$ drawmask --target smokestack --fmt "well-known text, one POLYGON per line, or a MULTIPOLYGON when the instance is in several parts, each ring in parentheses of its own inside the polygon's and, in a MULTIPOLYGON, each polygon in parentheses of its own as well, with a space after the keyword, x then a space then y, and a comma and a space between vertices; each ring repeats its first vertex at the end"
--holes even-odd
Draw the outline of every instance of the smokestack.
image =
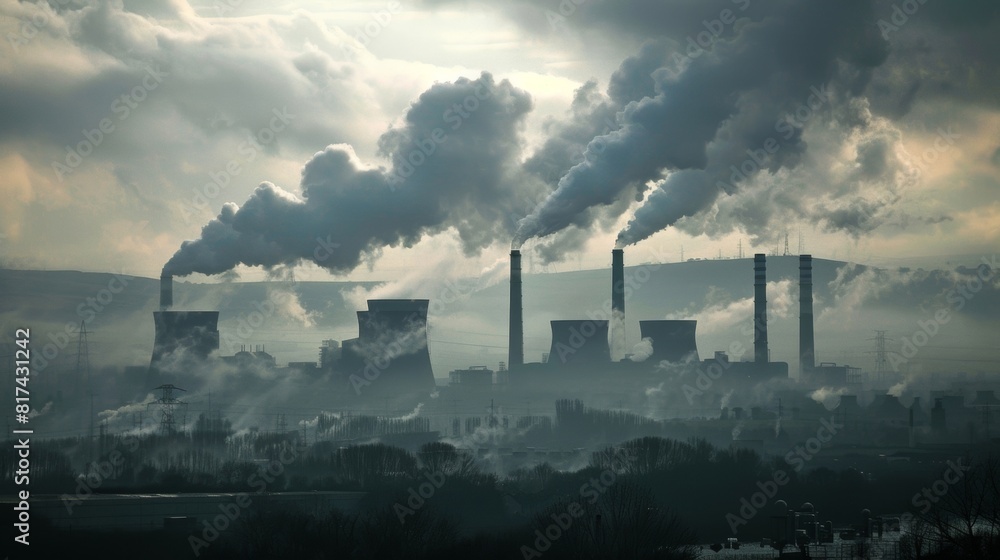
POLYGON ((814 326, 812 286, 812 255, 800 255, 799 263, 800 277, 800 296, 799 300, 800 310, 799 347, 800 363, 800 374, 810 372, 815 366, 814 326))
POLYGON ((172 275, 166 274, 162 274, 160 278, 160 311, 168 311, 172 306, 172 275))
POLYGON ((509 325, 509 346, 508 369, 513 369, 524 364, 523 346, 522 286, 521 281, 521 255, 519 250, 512 250, 510 254, 510 302, 509 325))
POLYGON ((754 301, 754 350, 756 363, 765 363, 769 362, 768 349, 766 308, 766 258, 764 254, 758 253, 754 257, 755 296, 754 301))
POLYGON ((624 264, 623 249, 612 249, 612 293, 611 297, 612 313, 612 359, 616 361, 623 359, 626 342, 625 337, 625 320, 624 264))

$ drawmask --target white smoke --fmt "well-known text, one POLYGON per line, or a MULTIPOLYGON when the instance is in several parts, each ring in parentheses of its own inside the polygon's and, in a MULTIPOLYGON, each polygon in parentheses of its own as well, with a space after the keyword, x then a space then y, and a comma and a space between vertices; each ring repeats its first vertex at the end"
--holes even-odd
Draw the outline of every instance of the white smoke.
POLYGON ((652 397, 664 394, 663 393, 664 383, 662 382, 657 385, 658 386, 647 388, 644 392, 646 397, 652 397))
POLYGON ((830 408, 838 401, 840 397, 849 391, 845 388, 839 388, 823 387, 810 393, 809 397, 816 402, 824 405, 825 407, 830 408))
POLYGON ((721 402, 721 408, 729 408, 731 400, 734 390, 730 389, 730 390, 726 391, 722 397, 721 402))
POLYGON ((99 412, 98 417, 106 421, 110 424, 120 421, 126 421, 130 422, 133 415, 145 413, 149 405, 156 401, 155 397, 151 392, 140 402, 127 404, 115 409, 110 409, 99 412))
POLYGON ((731 435, 733 441, 738 441, 745 423, 745 419, 740 419, 737 424, 732 430, 731 435))
POLYGON ((643 362, 651 357, 653 353, 652 339, 647 337, 642 339, 642 340, 633 346, 630 356, 630 360, 633 362, 643 362))
POLYGON ((51 410, 53 405, 53 401, 48 401, 40 410, 36 409, 32 409, 28 414, 29 418, 36 418, 48 414, 51 410))
POLYGON ((402 416, 395 418, 395 420, 408 421, 417 418, 419 415, 424 405, 422 402, 417 404, 413 411, 402 416))

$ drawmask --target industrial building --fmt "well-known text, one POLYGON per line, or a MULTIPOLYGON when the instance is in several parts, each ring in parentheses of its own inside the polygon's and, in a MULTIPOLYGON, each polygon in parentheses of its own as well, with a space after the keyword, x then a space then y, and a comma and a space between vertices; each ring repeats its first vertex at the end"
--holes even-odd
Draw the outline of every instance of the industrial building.
POLYGON ((154 313, 154 343, 150 366, 151 374, 168 370, 188 369, 193 365, 208 358, 211 354, 219 349, 218 311, 171 311, 173 300, 173 283, 171 275, 163 275, 160 280, 160 310, 154 313))
MULTIPOLYGON (((643 311, 626 312, 624 250, 612 250, 610 316, 581 319, 558 319, 550 322, 549 350, 541 362, 525 362, 521 254, 517 249, 510 251, 510 293, 508 327, 508 361, 493 370, 485 366, 452 372, 448 389, 457 395, 474 389, 479 394, 487 388, 517 395, 536 395, 538 399, 595 396, 629 398, 656 386, 664 393, 678 395, 709 373, 712 377, 711 389, 699 391, 699 402, 692 407, 717 407, 720 393, 771 380, 789 379, 788 362, 772 360, 769 350, 767 304, 767 260, 764 254, 753 255, 753 352, 750 361, 717 350, 703 360, 697 344, 697 321, 641 317, 637 321, 641 338, 651 350, 648 356, 633 356, 624 350, 626 320, 643 311)), ((358 337, 343 341, 323 340, 317 368, 297 361, 294 370, 330 376, 331 399, 431 393, 437 389, 428 349, 427 320, 429 300, 421 299, 368 300, 368 309, 357 311, 358 337)), ((150 371, 158 371, 181 355, 202 361, 219 349, 218 311, 172 311, 172 277, 161 276, 160 310, 154 313, 156 334, 150 371)), ((845 386, 861 375, 857 368, 825 363, 815 365, 811 255, 799 256, 799 379, 806 387, 845 386)), ((260 347, 251 352, 246 348, 223 360, 238 367, 261 366, 275 368, 275 359, 260 347)), ((601 309, 597 301, 591 308, 601 309)))

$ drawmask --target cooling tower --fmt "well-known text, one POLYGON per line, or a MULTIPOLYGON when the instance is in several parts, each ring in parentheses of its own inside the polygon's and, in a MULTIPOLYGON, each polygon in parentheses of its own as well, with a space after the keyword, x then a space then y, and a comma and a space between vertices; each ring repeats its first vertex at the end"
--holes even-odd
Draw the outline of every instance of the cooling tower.
POLYGON ((657 363, 664 360, 675 363, 691 360, 698 361, 699 357, 696 345, 696 320, 648 320, 639 322, 642 339, 648 338, 652 340, 653 353, 649 359, 657 363))
POLYGON ((509 346, 508 369, 514 369, 524 364, 523 345, 524 340, 523 329, 521 267, 521 255, 519 250, 512 250, 510 254, 510 294, 509 327, 509 346))
POLYGON ((800 296, 799 300, 800 310, 799 345, 800 367, 800 375, 811 371, 815 365, 814 327, 812 286, 812 255, 801 255, 799 260, 800 282, 800 296))
POLYGON ((160 281, 160 303, 159 307, 161 311, 168 311, 172 306, 173 298, 172 294, 173 288, 173 283, 172 276, 168 274, 161 274, 160 281))
POLYGON ((552 341, 549 353, 548 363, 556 365, 589 365, 610 362, 610 354, 608 342, 608 321, 583 319, 585 320, 551 320, 552 341))
POLYGON ((765 363, 769 361, 768 350, 766 307, 766 258, 764 254, 755 254, 754 261, 754 347, 755 363, 765 363))
POLYGON ((427 314, 430 300, 388 299, 384 300, 368 300, 368 311, 357 311, 359 326, 359 339, 345 342, 344 351, 352 369, 359 370, 364 379, 371 383, 364 388, 377 392, 402 393, 416 391, 433 391, 435 384, 427 343, 427 314))
POLYGON ((624 356, 626 341, 624 329, 625 325, 624 319, 625 315, 624 264, 623 249, 613 249, 612 254, 612 290, 611 299, 612 311, 611 336, 612 358, 616 361, 621 360, 624 356))
POLYGON ((151 368, 158 369, 189 366, 192 360, 204 360, 214 351, 219 349, 220 338, 218 328, 219 311, 158 311, 153 313, 155 330, 154 347, 151 360, 151 368))

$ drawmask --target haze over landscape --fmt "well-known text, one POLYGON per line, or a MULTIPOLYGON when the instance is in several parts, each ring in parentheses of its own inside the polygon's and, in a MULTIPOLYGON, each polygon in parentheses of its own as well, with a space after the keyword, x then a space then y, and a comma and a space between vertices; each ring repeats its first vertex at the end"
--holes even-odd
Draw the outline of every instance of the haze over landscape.
MULTIPOLYGON (((1000 520, 984 506, 965 534, 958 528, 971 495, 999 505, 994 431, 1000 361, 1000 197, 1000 5, 993 1, 593 0, 266 2, 255 0, 0 0, 0 327, 0 360, 30 397, 3 411, 9 431, 32 427, 33 485, 19 479, 17 456, 4 457, 4 505, 30 488, 34 549, 57 553, 62 534, 97 540, 107 531, 130 528, 138 541, 119 543, 122 551, 148 550, 141 537, 152 534, 168 557, 469 557, 486 546, 496 558, 569 557, 699 558, 715 543, 752 542, 764 559, 795 550, 800 555, 988 558, 1000 549, 1000 520), (301 547, 238 537, 259 532, 285 535, 308 519, 301 547), (163 492, 162 515, 131 511, 131 497, 163 492), (957 461, 974 465, 963 487, 945 476, 957 461), (435 488, 416 505, 405 496, 422 478, 435 488), (704 501, 683 484, 686 477, 714 490, 704 501), (397 550, 370 536, 381 530, 396 534, 397 550), (928 484, 939 499, 926 507, 916 496, 928 484), (261 505, 264 491, 283 506, 261 505)), ((28 529, 10 534, 20 552, 28 529)))

